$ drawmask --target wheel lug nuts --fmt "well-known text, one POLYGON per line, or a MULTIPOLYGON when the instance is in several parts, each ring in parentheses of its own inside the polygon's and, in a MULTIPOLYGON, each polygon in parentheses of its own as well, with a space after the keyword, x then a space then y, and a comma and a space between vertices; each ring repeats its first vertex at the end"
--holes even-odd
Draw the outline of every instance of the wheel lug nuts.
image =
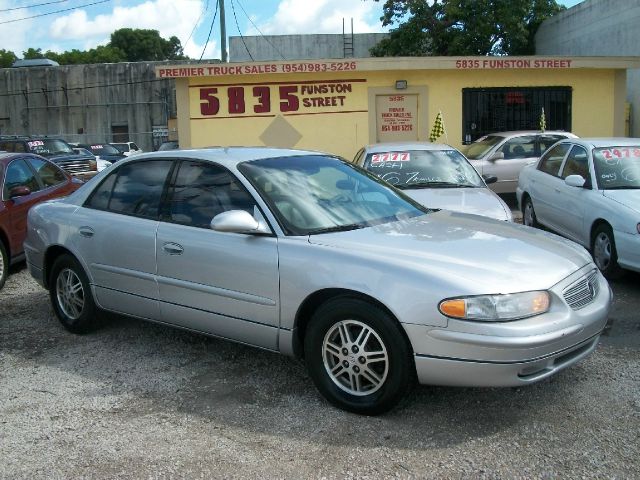
POLYGON ((360 369, 358 366, 354 366, 353 369, 353 370, 355 373, 359 373, 360 369))
POLYGON ((346 368, 350 367, 349 366, 349 362, 346 360, 343 361, 343 366, 346 368))
POLYGON ((348 355, 349 352, 347 348, 343 348, 342 351, 343 355, 348 355))
POLYGON ((364 356, 360 356, 358 359, 358 361, 362 364, 363 364, 367 361, 366 360, 364 356))
POLYGON ((358 346, 354 345, 352 348, 352 352, 354 353, 358 353, 359 349, 358 350, 358 346))

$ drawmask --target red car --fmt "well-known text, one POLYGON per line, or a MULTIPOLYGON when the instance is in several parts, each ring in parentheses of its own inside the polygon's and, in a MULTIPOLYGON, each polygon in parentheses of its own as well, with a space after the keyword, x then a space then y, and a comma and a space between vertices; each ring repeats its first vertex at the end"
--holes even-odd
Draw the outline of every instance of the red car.
POLYGON ((27 212, 32 205, 53 198, 65 196, 76 190, 82 184, 80 180, 73 178, 53 163, 38 155, 25 153, 0 153, 0 289, 3 287, 8 275, 10 265, 24 259, 23 242, 26 236, 27 212))

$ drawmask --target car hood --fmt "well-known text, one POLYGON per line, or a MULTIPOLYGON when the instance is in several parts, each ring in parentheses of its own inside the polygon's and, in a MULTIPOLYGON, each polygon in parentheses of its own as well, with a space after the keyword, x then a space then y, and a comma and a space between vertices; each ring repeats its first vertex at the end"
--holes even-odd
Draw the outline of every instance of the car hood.
POLYGON ((613 200, 637 212, 640 212, 640 190, 636 189, 630 189, 628 190, 604 190, 603 193, 604 196, 613 200))
POLYGON ((361 255, 364 261, 385 261, 390 267, 398 267, 419 270, 432 277, 457 285, 470 294, 475 293, 508 293, 549 288, 580 268, 592 262, 587 250, 573 242, 543 231, 511 223, 498 221, 478 216, 442 210, 415 218, 352 231, 312 235, 308 238, 311 244, 351 250, 353 255, 361 255))
POLYGON ((419 203, 429 208, 436 209, 444 209, 485 216, 499 220, 512 220, 512 216, 508 208, 496 194, 487 188, 424 188, 420 189, 402 189, 403 192, 419 203))

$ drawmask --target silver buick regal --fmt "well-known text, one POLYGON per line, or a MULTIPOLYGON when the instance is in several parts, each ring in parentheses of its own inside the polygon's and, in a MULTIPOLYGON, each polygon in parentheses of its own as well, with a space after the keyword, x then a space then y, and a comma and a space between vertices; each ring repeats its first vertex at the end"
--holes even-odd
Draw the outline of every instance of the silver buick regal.
POLYGON ((56 315, 66 329, 79 334, 95 328, 97 315, 104 310, 213 335, 302 358, 321 394, 340 408, 364 414, 379 414, 392 408, 415 383, 460 386, 521 386, 544 379, 592 353, 606 322, 611 300, 610 288, 583 248, 552 234, 484 217, 425 208, 373 175, 341 159, 316 152, 251 148, 233 148, 158 152, 133 156, 102 172, 69 197, 36 206, 30 211, 25 249, 30 273, 49 293, 56 315))

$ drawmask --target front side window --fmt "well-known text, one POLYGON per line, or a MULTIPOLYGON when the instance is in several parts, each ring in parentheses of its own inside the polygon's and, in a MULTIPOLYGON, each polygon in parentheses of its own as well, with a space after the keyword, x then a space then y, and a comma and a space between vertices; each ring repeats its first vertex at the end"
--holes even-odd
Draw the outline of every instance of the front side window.
POLYGON ((258 191, 278 220, 287 235, 306 235, 351 230, 392 222, 425 214, 430 212, 375 176, 346 161, 323 155, 302 155, 290 157, 271 158, 241 163, 238 168, 258 191))
POLYGON ((118 213, 154 219, 158 217, 161 198, 168 174, 171 169, 172 161, 168 160, 155 160, 151 161, 143 161, 127 164, 113 171, 94 191, 86 203, 87 207, 110 211, 118 213))
POLYGON ((580 175, 586 180, 590 179, 589 172, 588 157, 585 149, 579 146, 574 146, 569 153, 561 174, 561 178, 564 179, 570 175, 580 175))
POLYGON ((535 136, 520 136, 508 140, 498 151, 503 153, 505 159, 518 159, 535 157, 535 136))
POLYGON ((563 143, 556 146, 547 151, 541 160, 538 169, 543 172, 554 176, 558 176, 561 165, 566 154, 570 147, 570 144, 563 143))
POLYGON ((504 137, 496 135, 489 135, 482 137, 466 147, 463 152, 467 158, 477 160, 475 159, 480 159, 486 155, 492 148, 503 140, 504 140, 504 137))
POLYGON ((66 177, 60 168, 47 161, 42 160, 38 158, 28 158, 27 161, 36 172, 45 188, 46 188, 60 184, 66 181, 66 177))
POLYGON ((620 189, 640 189, 640 145, 635 146, 629 146, 598 148, 594 149, 593 154, 594 165, 596 178, 599 189, 609 190, 620 189))
POLYGON ((11 162, 8 166, 5 175, 3 194, 3 198, 6 200, 11 197, 11 190, 17 187, 27 187, 32 193, 41 189, 36 176, 33 171, 24 160, 19 159, 11 162))
POLYGON ((202 162, 190 161, 181 161, 175 182, 172 186, 169 197, 168 220, 177 223, 204 228, 210 228, 211 220, 220 213, 231 210, 244 210, 253 215, 255 203, 252 197, 233 175, 223 168, 217 165, 202 162))
POLYGON ((416 150, 406 151, 402 150, 386 152, 368 153, 364 162, 364 168, 400 189, 463 187, 484 187, 485 185, 480 176, 461 153, 453 149, 447 150, 416 150))

